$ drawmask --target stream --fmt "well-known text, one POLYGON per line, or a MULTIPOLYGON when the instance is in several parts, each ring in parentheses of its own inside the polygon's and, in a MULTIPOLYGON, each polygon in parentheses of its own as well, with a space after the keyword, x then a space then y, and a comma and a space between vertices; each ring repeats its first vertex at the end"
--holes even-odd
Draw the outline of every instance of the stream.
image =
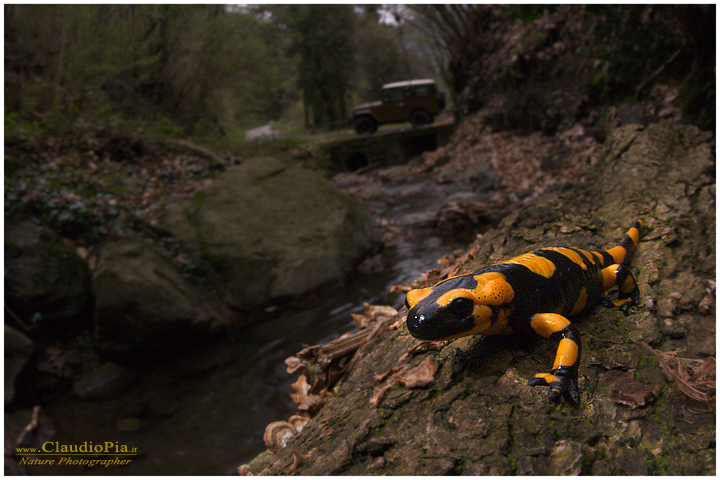
MULTIPOLYGON (((355 328, 349 313, 363 313, 363 302, 392 305, 399 308, 404 304, 404 295, 389 293, 391 285, 410 282, 435 266, 440 257, 466 245, 440 238, 429 228, 413 228, 407 238, 383 250, 376 272, 355 274, 341 283, 324 287, 295 301, 253 314, 252 326, 231 332, 224 338, 192 353, 152 366, 140 373, 132 386, 118 398, 99 402, 81 401, 69 393, 43 407, 55 424, 58 441, 70 444, 115 442, 137 448, 138 455, 126 466, 86 468, 75 466, 33 467, 28 469, 31 474, 152 475, 236 475, 238 466, 249 461, 264 450, 263 433, 268 423, 287 419, 298 410, 290 399, 291 387, 297 376, 286 373, 284 360, 306 346, 327 342, 355 328)), ((384 218, 412 217, 427 211, 429 203, 443 202, 444 192, 435 190, 436 195, 427 195, 428 189, 416 184, 399 188, 417 195, 401 195, 403 203, 390 206, 384 218)))

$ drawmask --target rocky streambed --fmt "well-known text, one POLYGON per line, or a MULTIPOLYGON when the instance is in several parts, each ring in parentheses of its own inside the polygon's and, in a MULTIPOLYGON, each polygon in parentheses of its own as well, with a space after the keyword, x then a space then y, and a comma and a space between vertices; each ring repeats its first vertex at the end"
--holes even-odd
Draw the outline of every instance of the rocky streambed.
MULTIPOLYGON (((6 441, 13 446, 33 419, 32 405, 42 406, 31 435, 22 436, 22 445, 35 445, 50 440, 71 444, 117 442, 137 448, 141 454, 126 465, 100 470, 75 465, 18 467, 10 458, 10 468, 35 474, 235 474, 238 462, 247 461, 264 449, 262 437, 265 425, 292 412, 290 377, 285 371, 283 360, 309 344, 324 342, 353 327, 350 313, 362 311, 363 302, 402 304, 402 296, 390 293, 390 285, 410 281, 435 264, 435 260, 463 244, 438 237, 429 218, 409 226, 391 218, 393 238, 382 251, 370 256, 351 277, 342 277, 352 266, 351 259, 370 249, 382 230, 347 196, 339 195, 340 204, 332 204, 335 188, 318 177, 272 159, 262 159, 231 171, 183 202, 171 203, 157 225, 182 243, 175 258, 140 234, 132 232, 102 244, 93 254, 94 260, 86 262, 55 233, 27 222, 6 229, 8 269, 27 275, 6 277, 12 310, 19 313, 16 326, 6 326, 6 441), (61 251, 50 261, 66 263, 48 271, 48 244, 61 251), (279 237, 275 250, 259 247, 260 240, 279 237), (78 336, 51 335, 52 324, 73 332, 78 336), (262 180, 276 183, 275 193, 266 199, 262 180), (41 290, 35 298, 24 294, 23 285, 41 290), (37 323, 26 329, 25 316, 34 314, 37 323), (292 189, 303 201, 288 200, 286 192, 292 189), (328 190, 323 201, 311 200, 318 191, 328 190), (42 270, 53 273, 37 284, 42 270), (275 217, 279 210, 288 217, 284 222, 275 217), (307 230, 318 223, 326 230, 307 230), (301 254, 304 241, 309 255, 301 254)), ((428 192, 433 182, 421 177, 413 185, 385 190, 381 214, 412 207, 403 191, 428 192)), ((416 196, 416 211, 436 211, 446 195, 416 196)))

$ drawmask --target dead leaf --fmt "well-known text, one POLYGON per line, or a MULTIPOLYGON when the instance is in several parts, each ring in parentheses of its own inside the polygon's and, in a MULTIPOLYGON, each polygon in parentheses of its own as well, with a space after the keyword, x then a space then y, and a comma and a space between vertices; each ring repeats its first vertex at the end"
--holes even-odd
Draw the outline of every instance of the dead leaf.
POLYGON ((438 364, 433 356, 429 356, 415 368, 409 371, 399 374, 398 381, 404 384, 408 388, 422 387, 426 386, 434 381, 434 375, 438 368, 438 364))
POLYGON ((313 394, 306 397, 298 407, 299 412, 308 414, 310 417, 314 417, 325 405, 332 397, 333 395, 325 389, 321 394, 313 394))
POLYGON ((386 393, 395 383, 390 383, 382 387, 375 387, 373 391, 373 395, 370 401, 370 405, 374 407, 379 406, 383 399, 386 393))
POLYGON ((709 358, 704 361, 699 359, 688 359, 678 357, 679 350, 667 352, 657 351, 645 343, 634 341, 637 345, 641 346, 653 354, 660 364, 666 377, 670 381, 674 381, 679 390, 688 397, 703 404, 708 411, 715 409, 715 395, 716 385, 714 372, 715 360, 709 358), (695 370, 692 365, 699 365, 695 370))
POLYGON ((305 362, 301 361, 298 357, 292 356, 285 359, 285 363, 287 366, 286 370, 288 374, 292 374, 300 370, 305 371, 306 366, 305 362))
POLYGON ((299 404, 305 401, 309 394, 311 387, 307 382, 307 377, 301 374, 297 381, 291 385, 295 393, 291 394, 291 398, 295 403, 299 404))
POLYGON ((387 378, 387 384, 381 387, 374 387, 373 394, 369 404, 374 407, 379 406, 388 390, 397 383, 401 383, 407 388, 425 387, 434 381, 434 375, 438 367, 437 361, 431 356, 429 356, 415 368, 408 370, 407 366, 401 364, 408 358, 404 354, 398 361, 397 365, 391 369, 373 378, 375 384, 382 382, 387 378), (392 375, 388 376, 392 371, 392 375))

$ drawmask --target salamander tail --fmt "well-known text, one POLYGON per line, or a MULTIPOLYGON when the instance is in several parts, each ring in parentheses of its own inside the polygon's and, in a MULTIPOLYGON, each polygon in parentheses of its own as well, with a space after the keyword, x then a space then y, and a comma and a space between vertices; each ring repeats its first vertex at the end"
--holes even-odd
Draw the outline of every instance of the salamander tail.
POLYGON ((636 248, 639 242, 641 229, 643 225, 643 221, 639 219, 632 225, 618 245, 603 252, 602 253, 605 266, 616 264, 628 265, 631 261, 636 248))

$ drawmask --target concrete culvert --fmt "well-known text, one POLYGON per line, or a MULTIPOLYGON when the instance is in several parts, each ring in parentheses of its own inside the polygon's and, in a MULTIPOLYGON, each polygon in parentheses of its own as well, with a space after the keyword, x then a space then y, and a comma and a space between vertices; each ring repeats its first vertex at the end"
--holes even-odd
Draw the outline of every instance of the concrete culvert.
POLYGON ((354 152, 347 157, 345 164, 347 171, 355 171, 368 165, 368 158, 364 153, 360 152, 354 152))

